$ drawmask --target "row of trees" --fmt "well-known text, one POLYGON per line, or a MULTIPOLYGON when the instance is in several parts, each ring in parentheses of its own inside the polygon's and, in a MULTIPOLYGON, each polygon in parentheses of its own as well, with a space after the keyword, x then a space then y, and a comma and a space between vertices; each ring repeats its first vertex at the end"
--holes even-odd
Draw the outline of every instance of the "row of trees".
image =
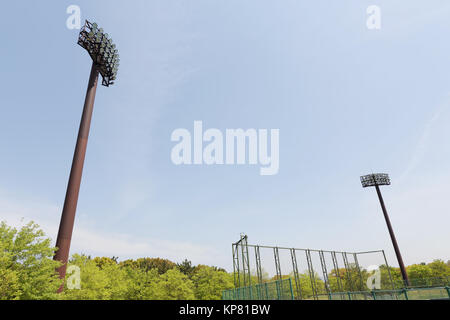
POLYGON ((200 299, 205 300, 220 299, 223 290, 231 288, 233 284, 231 275, 219 268, 202 265, 192 267, 190 261, 186 260, 182 263, 176 264, 166 259, 154 258, 143 258, 119 262, 115 259, 103 257, 91 258, 87 256, 75 254, 70 261, 69 265, 78 267, 73 273, 67 276, 66 288, 61 296, 62 299, 102 299, 165 300, 200 299), (79 289, 73 289, 74 285, 71 281, 76 281, 80 275, 79 289), (77 270, 81 271, 78 276, 77 270))
MULTIPOLYGON (((131 259, 119 262, 117 257, 92 257, 85 255, 76 254, 71 257, 66 278, 65 289, 61 295, 56 292, 61 283, 55 271, 60 263, 52 259, 56 248, 51 246, 51 242, 37 224, 30 222, 19 230, 8 226, 5 222, 0 222, 0 299, 165 299, 198 299, 205 300, 220 299, 223 291, 234 287, 234 274, 217 267, 202 265, 193 266, 188 259, 178 264, 166 259, 148 258, 131 259)), ((436 285, 433 279, 450 279, 450 264, 437 259, 431 263, 425 263, 408 266, 407 269, 412 285, 436 285)), ((332 292, 345 291, 367 291, 366 282, 369 276, 366 270, 360 272, 352 265, 348 274, 345 269, 332 270, 328 276, 329 288, 332 292)), ((301 290, 303 298, 312 297, 313 291, 309 275, 306 271, 299 275, 301 290)), ((382 265, 380 269, 382 289, 392 289, 388 268, 382 265)), ((400 269, 391 267, 389 271, 396 287, 403 287, 400 269)), ((327 290, 324 282, 319 275, 315 274, 315 287, 318 294, 325 294, 327 290)), ((276 280, 264 274, 264 283, 276 280)), ((258 283, 256 276, 252 276, 252 284, 258 283)), ((290 274, 282 277, 294 279, 294 275, 290 274)))
POLYGON ((51 242, 37 224, 30 222, 19 230, 8 226, 5 222, 0 222, 0 299, 6 300, 19 299, 153 299, 200 299, 205 300, 220 299, 222 291, 233 287, 233 276, 222 269, 217 267, 202 265, 192 266, 191 262, 187 260, 177 264, 166 259, 154 258, 143 258, 118 262, 118 258, 97 257, 93 258, 86 255, 75 254, 70 258, 64 291, 60 294, 55 293, 61 284, 55 270, 61 263, 53 260, 53 256, 56 249, 51 246, 51 242))

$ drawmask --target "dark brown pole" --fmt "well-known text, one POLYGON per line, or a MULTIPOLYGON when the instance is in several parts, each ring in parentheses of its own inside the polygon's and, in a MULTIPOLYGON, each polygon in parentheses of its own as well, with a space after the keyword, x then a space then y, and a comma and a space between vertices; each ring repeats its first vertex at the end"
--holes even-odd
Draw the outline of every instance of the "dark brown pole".
MULTIPOLYGON (((82 174, 92 115, 99 73, 94 62, 92 66, 82 115, 75 149, 65 198, 57 239, 56 246, 58 249, 53 259, 64 263, 57 269, 60 279, 65 279, 67 263, 69 254, 73 228, 82 174)), ((63 291, 64 284, 63 282, 57 292, 63 291)))
POLYGON ((394 248, 399 265, 401 271, 402 277, 406 285, 406 286, 410 286, 409 281, 407 274, 399 248, 393 231, 383 199, 378 185, 375 185, 377 193, 382 209, 386 222, 389 232, 394 248))

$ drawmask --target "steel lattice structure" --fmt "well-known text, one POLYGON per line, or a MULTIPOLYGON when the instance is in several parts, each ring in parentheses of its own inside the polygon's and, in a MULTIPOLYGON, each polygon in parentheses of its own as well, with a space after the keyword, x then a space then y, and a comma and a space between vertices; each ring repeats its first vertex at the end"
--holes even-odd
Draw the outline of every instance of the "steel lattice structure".
POLYGON ((363 176, 360 177, 361 182, 363 187, 368 187, 380 185, 390 185, 390 179, 388 174, 384 173, 378 173, 374 174, 371 174, 363 176))
POLYGON ((103 29, 98 27, 97 23, 92 23, 86 20, 79 34, 78 40, 78 44, 82 47, 87 50, 93 61, 96 65, 98 70, 102 76, 102 85, 107 86, 113 85, 116 78, 120 60, 118 52, 115 45, 107 33, 104 33, 103 29))

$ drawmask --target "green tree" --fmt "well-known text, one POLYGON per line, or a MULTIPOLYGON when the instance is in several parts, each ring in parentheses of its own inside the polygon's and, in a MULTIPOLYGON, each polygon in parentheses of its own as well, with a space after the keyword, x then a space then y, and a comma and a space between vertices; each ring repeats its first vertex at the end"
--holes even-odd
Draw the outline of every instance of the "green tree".
POLYGON ((432 273, 432 277, 450 277, 450 265, 446 263, 442 260, 437 259, 427 265, 431 270, 432 273))
POLYGON ((197 299, 204 300, 217 300, 221 299, 222 295, 222 291, 230 289, 234 287, 234 283, 232 274, 227 273, 223 271, 219 271, 213 267, 204 266, 196 270, 196 271, 192 278, 194 286, 194 292, 197 299))
POLYGON ((74 254, 70 260, 69 265, 75 265, 80 268, 81 284, 81 289, 69 289, 66 282, 62 298, 67 299, 83 299, 104 300, 108 300, 112 299, 117 300, 127 298, 129 280, 127 272, 115 263, 106 263, 102 264, 100 269, 98 262, 103 259, 91 259, 84 255, 74 254))
POLYGON ((95 257, 93 260, 100 269, 101 269, 106 265, 113 265, 117 264, 117 261, 115 257, 111 258, 107 257, 95 257))
POLYGON ((128 284, 127 290, 125 295, 125 299, 132 300, 154 300, 162 297, 158 292, 160 281, 160 277, 156 268, 148 271, 144 271, 140 269, 132 268, 127 266, 123 268, 127 274, 128 284))
POLYGON ((424 279, 429 278, 433 275, 433 271, 432 270, 429 266, 420 264, 415 264, 408 266, 406 269, 410 279, 424 279))
POLYGON ((195 299, 193 282, 184 274, 175 268, 167 271, 167 272, 160 276, 157 288, 157 295, 154 299, 173 300, 190 300, 195 299))
POLYGON ((340 268, 337 270, 334 269, 328 274, 330 289, 332 292, 347 291, 362 291, 367 289, 366 282, 368 275, 366 270, 358 270, 357 265, 350 264, 348 268, 348 272, 345 268, 340 268), (341 289, 339 289, 339 282, 340 280, 341 289))
POLYGON ((32 221, 25 225, 19 230, 8 226, 3 220, 0 224, 0 299, 58 299, 56 292, 61 283, 55 270, 61 264, 52 259, 56 249, 50 245, 50 239, 45 237, 44 233, 37 224, 32 221))
POLYGON ((169 270, 178 267, 175 263, 167 259, 155 258, 140 258, 136 260, 129 259, 124 261, 119 264, 122 266, 128 266, 141 269, 145 271, 148 271, 152 269, 157 269, 159 274, 161 275, 165 273, 169 270))
POLYGON ((389 269, 386 265, 382 265, 378 268, 380 269, 381 277, 381 289, 384 290, 392 290, 394 285, 394 288, 403 288, 404 286, 403 280, 400 269, 399 268, 389 267, 389 269), (392 277, 392 281, 391 283, 391 279, 392 277))
POLYGON ((418 286, 429 285, 430 278, 432 278, 433 274, 433 270, 427 265, 418 264, 414 264, 407 267, 406 268, 406 272, 407 272, 411 287, 412 286, 418 286))
POLYGON ((177 268, 184 274, 191 278, 194 273, 195 269, 195 268, 189 260, 186 259, 182 262, 177 264, 177 268))

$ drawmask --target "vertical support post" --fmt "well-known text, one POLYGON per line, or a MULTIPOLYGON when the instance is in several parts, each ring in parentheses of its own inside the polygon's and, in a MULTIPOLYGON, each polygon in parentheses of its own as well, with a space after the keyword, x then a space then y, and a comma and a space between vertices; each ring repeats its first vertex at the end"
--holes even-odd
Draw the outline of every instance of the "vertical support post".
POLYGON ((247 286, 246 278, 246 274, 245 265, 246 265, 244 251, 243 240, 242 236, 241 239, 240 243, 241 249, 242 264, 243 270, 243 285, 244 287, 247 286))
POLYGON ((318 299, 317 294, 316 282, 315 277, 312 261, 309 249, 306 249, 306 255, 308 267, 312 289, 313 296, 314 300, 316 300, 318 299))
POLYGON ((360 283, 360 287, 358 291, 364 291, 364 288, 363 279, 360 267, 357 256, 357 253, 353 253, 353 255, 356 267, 359 275, 360 283))
POLYGON ((233 267, 235 272, 234 276, 235 275, 234 279, 235 281, 235 288, 239 288, 241 286, 240 281, 240 273, 239 258, 239 254, 238 243, 234 244, 233 245, 233 259, 234 257, 233 263, 233 267))
POLYGON ((294 300, 294 295, 292 283, 291 278, 288 278, 289 282, 290 292, 291 296, 291 300, 294 300))
POLYGON ((397 242, 387 211, 384 202, 381 192, 378 185, 375 185, 376 190, 383 213, 388 229, 394 248, 396 256, 398 261, 402 276, 404 282, 407 287, 410 286, 409 280, 407 274, 403 261, 397 242))
POLYGON ((255 246, 255 254, 257 274, 258 279, 258 283, 261 284, 262 282, 262 271, 260 255, 260 250, 259 246, 255 246))
POLYGON ((293 247, 291 250, 290 248, 291 254, 291 261, 292 259, 294 277, 296 290, 297 296, 299 300, 302 300, 301 285, 299 276, 298 267, 295 250, 293 247))
POLYGON ((273 248, 274 252, 274 257, 276 270, 277 276, 276 286, 277 290, 278 297, 280 297, 282 292, 282 282, 281 267, 280 263, 278 247, 275 247, 273 248))
POLYGON ((403 288, 403 292, 406 300, 409 300, 408 293, 407 294, 408 289, 407 288, 403 288))
POLYGON ((388 275, 392 286, 393 291, 394 290, 396 289, 394 284, 390 270, 390 267, 387 261, 387 260, 384 250, 382 250, 382 252, 386 266, 388 271, 388 275))
POLYGON ((241 247, 242 255, 243 275, 244 281, 244 287, 248 287, 250 291, 249 296, 250 294, 250 299, 252 299, 251 284, 251 279, 250 268, 248 250, 247 235, 241 235, 240 243, 241 247))
POLYGON ((319 251, 319 256, 321 264, 322 271, 323 273, 324 281, 326 292, 329 296, 330 292, 330 287, 329 283, 328 274, 326 266, 326 263, 323 251, 319 251))
POLYGON ((250 287, 252 284, 251 277, 250 262, 248 246, 247 236, 246 235, 245 240, 246 256, 247 262, 248 278, 248 282, 250 287))
MULTIPOLYGON (((62 281, 65 277, 73 229, 83 169, 89 134, 94 104, 99 72, 95 63, 93 61, 92 65, 81 119, 69 179, 58 232, 56 244, 57 250, 54 259, 63 263, 57 270, 59 277, 62 281)), ((61 293, 64 287, 63 281, 57 292, 61 293)))
POLYGON ((270 299, 269 298, 268 286, 267 281, 265 284, 264 282, 265 288, 266 300, 270 299))
POLYGON ((232 249, 233 265, 233 273, 234 285, 235 289, 237 287, 236 272, 236 260, 235 253, 234 244, 232 244, 232 249))
POLYGON ((343 292, 344 291, 342 285, 340 276, 340 272, 338 263, 335 250, 334 252, 333 250, 331 253, 334 269, 336 274, 336 278, 339 292, 343 292))
POLYGON ((343 252, 342 255, 344 263, 344 266, 346 270, 347 279, 349 284, 350 290, 350 291, 354 291, 353 281, 352 280, 347 257, 347 253, 345 252, 343 252))
POLYGON ((256 246, 254 247, 255 253, 256 269, 258 281, 257 290, 258 296, 260 300, 262 297, 261 287, 262 281, 262 272, 260 256, 260 250, 259 246, 256 246))

